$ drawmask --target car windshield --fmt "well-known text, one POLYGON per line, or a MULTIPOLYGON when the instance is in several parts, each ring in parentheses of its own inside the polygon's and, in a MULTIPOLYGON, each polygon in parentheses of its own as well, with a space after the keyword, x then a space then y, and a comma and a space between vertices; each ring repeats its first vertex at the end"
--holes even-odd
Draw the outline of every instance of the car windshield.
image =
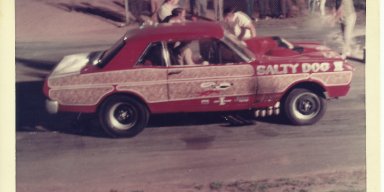
POLYGON ((249 50, 244 42, 237 39, 237 37, 230 33, 226 31, 225 30, 223 41, 233 48, 234 48, 236 52, 241 55, 245 57, 246 57, 247 61, 249 62, 255 60, 255 55, 249 50))
POLYGON ((125 44, 126 38, 127 40, 126 36, 124 36, 118 40, 111 48, 103 52, 100 56, 101 57, 97 59, 92 63, 95 65, 99 67, 103 67, 116 55, 125 44))

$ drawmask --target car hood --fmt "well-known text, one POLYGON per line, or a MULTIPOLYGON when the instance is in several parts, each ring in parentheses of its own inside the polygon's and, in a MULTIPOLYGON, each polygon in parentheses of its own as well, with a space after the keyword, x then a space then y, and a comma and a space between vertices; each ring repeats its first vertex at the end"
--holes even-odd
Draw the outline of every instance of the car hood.
POLYGON ((305 55, 315 57, 335 58, 340 58, 341 56, 340 54, 326 46, 319 43, 295 43, 294 45, 297 47, 302 47, 303 49, 303 50, 302 54, 305 55))
POLYGON ((99 58, 102 52, 103 51, 98 51, 96 52, 80 53, 66 56, 59 62, 52 72, 50 76, 51 77, 55 77, 59 76, 66 75, 80 74, 81 71, 87 64, 92 63, 99 58))
POLYGON ((340 58, 340 54, 321 44, 312 42, 300 42, 290 43, 291 49, 286 46, 282 45, 272 37, 263 37, 261 38, 253 38, 246 41, 247 47, 256 55, 263 55, 270 56, 278 58, 279 57, 301 57, 322 58, 340 58))

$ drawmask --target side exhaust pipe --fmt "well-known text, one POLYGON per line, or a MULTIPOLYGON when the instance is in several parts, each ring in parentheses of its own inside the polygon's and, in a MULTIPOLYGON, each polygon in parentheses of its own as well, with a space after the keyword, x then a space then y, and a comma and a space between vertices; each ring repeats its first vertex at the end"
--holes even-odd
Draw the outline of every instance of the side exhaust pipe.
POLYGON ((254 112, 254 114, 255 118, 262 117, 270 116, 275 115, 279 115, 280 113, 280 102, 278 102, 273 106, 271 106, 265 109, 256 109, 254 112))

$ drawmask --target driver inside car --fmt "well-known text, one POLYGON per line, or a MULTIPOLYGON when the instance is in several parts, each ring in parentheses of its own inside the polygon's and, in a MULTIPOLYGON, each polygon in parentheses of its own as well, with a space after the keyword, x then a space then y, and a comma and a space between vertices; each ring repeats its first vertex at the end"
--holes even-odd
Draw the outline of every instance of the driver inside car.
POLYGON ((201 62, 203 63, 196 63, 194 57, 194 53, 192 50, 191 45, 192 41, 185 41, 176 43, 176 45, 173 49, 173 52, 176 56, 177 54, 177 63, 180 65, 197 65, 201 64, 206 65, 210 64, 206 61, 201 62))

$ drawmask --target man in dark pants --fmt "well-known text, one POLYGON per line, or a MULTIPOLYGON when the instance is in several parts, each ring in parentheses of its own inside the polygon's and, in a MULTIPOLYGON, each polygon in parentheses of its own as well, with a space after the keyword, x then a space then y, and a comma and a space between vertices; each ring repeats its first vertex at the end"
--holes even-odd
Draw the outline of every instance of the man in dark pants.
POLYGON ((253 16, 254 12, 254 0, 248 0, 246 1, 247 5, 247 15, 253 20, 254 18, 253 16))
POLYGON ((270 16, 270 11, 269 0, 258 0, 259 14, 260 14, 259 17, 260 19, 264 19, 270 16))
POLYGON ((277 18, 281 15, 280 8, 280 0, 270 0, 270 4, 271 14, 272 17, 277 18))
POLYGON ((129 9, 131 10, 129 10, 136 19, 138 21, 140 21, 141 18, 140 17, 144 10, 145 4, 146 2, 142 0, 129 0, 129 9))
POLYGON ((285 18, 289 17, 290 13, 290 10, 292 5, 292 1, 290 0, 280 0, 281 13, 280 18, 285 18))
POLYGON ((190 0, 190 5, 192 13, 197 15, 199 16, 206 17, 207 11, 207 0, 190 0))

